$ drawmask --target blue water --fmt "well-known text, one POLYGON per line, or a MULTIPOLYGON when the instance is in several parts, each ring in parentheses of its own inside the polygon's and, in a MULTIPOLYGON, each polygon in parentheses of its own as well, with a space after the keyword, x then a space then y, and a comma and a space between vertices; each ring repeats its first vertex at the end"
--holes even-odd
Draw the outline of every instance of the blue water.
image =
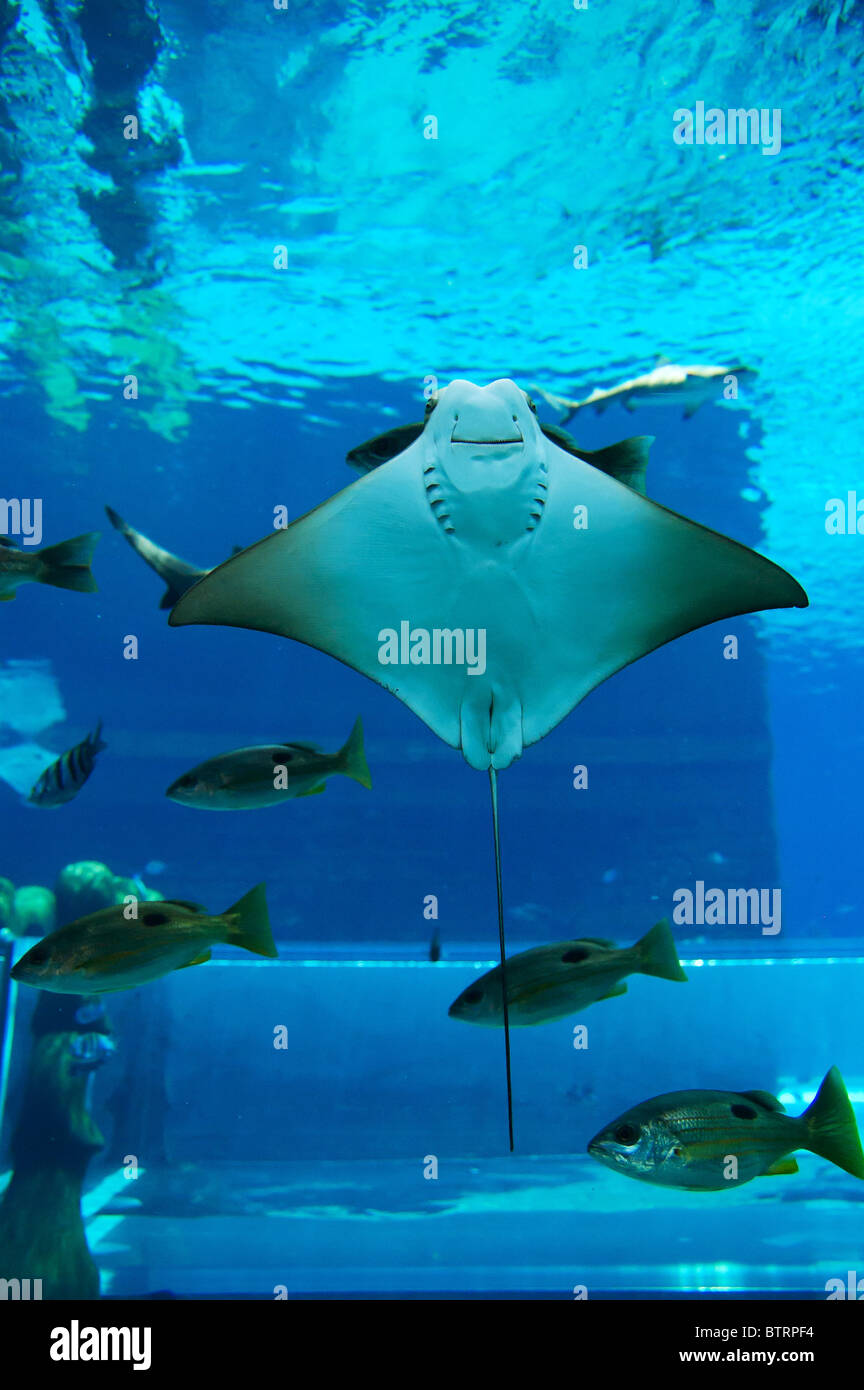
MULTIPOLYGON (((862 537, 826 533, 825 504, 860 485, 857 369, 861 354, 861 7, 850 3, 535 5, 309 3, 282 10, 245 0, 161 4, 156 34, 133 3, 122 63, 101 4, 25 1, 16 19, 0 3, 0 496, 43 498, 44 545, 96 528, 95 596, 29 585, 0 610, 0 762, 26 742, 55 757, 103 719, 107 749, 79 797, 58 811, 35 810, 0 779, 1 877, 51 888, 64 865, 94 859, 160 893, 222 910, 264 880, 281 964, 252 965, 232 955, 109 1001, 118 1049, 92 1077, 90 1101, 107 1142, 88 1170, 88 1231, 105 1292, 271 1297, 277 1284, 294 1293, 559 1293, 586 1279, 598 1293, 820 1290, 860 1249, 860 1182, 806 1155, 800 1173, 720 1194, 672 1193, 619 1179, 584 1154, 589 1137, 629 1105, 665 1090, 714 1086, 776 1090, 798 1114, 833 1063, 862 1113, 864 1052, 854 1020, 863 934, 860 855, 862 537), (512 379, 577 398, 650 369, 659 353, 682 363, 745 362, 759 371, 737 401, 706 403, 692 419, 658 404, 580 413, 569 427, 586 450, 635 434, 653 435, 648 495, 778 561, 807 588, 811 608, 733 618, 682 637, 610 679, 500 778, 505 920, 510 951, 584 935, 632 943, 692 885, 782 890, 782 927, 674 925, 691 980, 685 991, 645 978, 587 1015, 591 1043, 573 1075, 572 1021, 513 1035, 516 1154, 508 1155, 500 1035, 449 1021, 447 1005, 498 950, 488 783, 389 693, 320 652, 256 631, 167 627, 160 582, 106 521, 105 504, 165 548, 204 568, 269 534, 276 507, 297 518, 351 482, 346 450, 393 425, 422 417, 425 378, 512 379), (361 714, 374 790, 337 777, 323 795, 264 811, 209 815, 165 800, 165 788, 194 763, 231 747, 292 739, 337 748, 361 714), (671 113, 697 104, 782 110, 782 149, 675 145, 671 113), (37 663, 54 696, 27 694, 20 663, 37 663), (136 110, 139 141, 116 140, 117 119, 136 110), (573 790, 574 765, 589 766, 589 789, 573 790), (289 1053, 274 1052, 273 1028, 286 1025, 289 1053), (440 1178, 423 1179, 424 1155, 440 1158, 440 1178), (140 1156, 141 1177, 123 1178, 128 1153, 140 1156), (588 269, 572 268, 574 245, 588 246, 588 269), (627 1251, 609 1235, 626 1213, 627 1251), (726 636, 738 637, 739 660, 723 659, 726 636), (274 1246, 273 1213, 293 1234, 274 1246), (685 1220, 690 1250, 668 1236, 685 1220), (427 958, 437 926, 443 961, 427 958)), ((1 1172, 24 1087, 33 991, 11 992, 1 1172)))

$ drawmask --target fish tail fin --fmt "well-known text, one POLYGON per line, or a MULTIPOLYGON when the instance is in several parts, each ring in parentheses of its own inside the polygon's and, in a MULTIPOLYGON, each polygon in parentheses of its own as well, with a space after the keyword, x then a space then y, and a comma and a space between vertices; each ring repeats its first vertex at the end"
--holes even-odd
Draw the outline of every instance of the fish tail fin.
POLYGON ((808 1146, 813 1152, 859 1178, 864 1178, 864 1155, 855 1118, 845 1085, 837 1066, 832 1066, 824 1078, 816 1096, 802 1116, 808 1132, 808 1146))
POLYGON ((680 964, 674 939, 668 919, 664 918, 652 927, 636 944, 635 948, 639 953, 640 959, 639 973, 674 981, 687 981, 687 977, 680 964))
POLYGON ((492 810, 496 876, 498 920, 504 1042, 509 1140, 510 1153, 514 1151, 514 1139, 509 1016, 506 973, 506 954, 500 846, 497 783, 496 769, 490 765, 489 772, 492 810))
POLYGON ((347 776, 358 782, 368 789, 372 788, 371 776, 366 759, 363 740, 362 719, 358 717, 346 742, 338 754, 340 769, 347 776))
POLYGON ((94 549, 100 533, 91 532, 43 549, 40 553, 41 566, 40 581, 48 585, 78 592, 96 592, 97 586, 90 569, 94 549))
POLYGON ((269 920, 265 886, 263 882, 251 890, 222 915, 229 920, 228 943, 273 959, 278 956, 269 920))
POLYGON ((103 720, 100 718, 94 731, 88 737, 88 742, 90 746, 91 752, 95 754, 105 750, 108 746, 102 738, 103 720))

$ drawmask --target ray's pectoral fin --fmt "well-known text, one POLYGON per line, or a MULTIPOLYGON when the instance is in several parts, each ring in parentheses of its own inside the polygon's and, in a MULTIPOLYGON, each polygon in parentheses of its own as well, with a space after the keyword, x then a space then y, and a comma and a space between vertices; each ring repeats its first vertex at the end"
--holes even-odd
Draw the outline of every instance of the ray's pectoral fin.
POLYGON ((522 724, 525 747, 543 737, 591 691, 616 672, 659 647, 705 624, 764 609, 808 606, 807 594, 790 574, 750 548, 671 511, 604 476, 597 468, 559 455, 549 469, 549 500, 536 540, 522 565, 525 591, 544 598, 535 600, 539 631, 521 671, 518 686, 522 702, 522 724), (575 530, 574 513, 588 523, 575 530))
POLYGON ((464 581, 448 561, 448 538, 429 501, 420 441, 395 458, 368 473, 311 512, 220 565, 185 593, 169 617, 171 627, 192 624, 225 625, 275 633, 315 647, 366 675, 405 702, 445 742, 456 748, 460 742, 460 707, 465 686, 465 665, 412 662, 403 648, 401 624, 420 631, 466 626, 459 600, 464 581), (383 633, 393 633, 393 642, 384 642, 383 633))

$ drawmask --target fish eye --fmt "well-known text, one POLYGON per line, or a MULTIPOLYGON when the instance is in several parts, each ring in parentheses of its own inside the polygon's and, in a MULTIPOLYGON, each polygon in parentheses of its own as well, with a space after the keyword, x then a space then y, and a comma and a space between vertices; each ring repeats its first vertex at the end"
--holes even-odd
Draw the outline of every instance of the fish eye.
POLYGON ((483 997, 483 990, 479 987, 474 987, 463 993, 463 1002, 470 1004, 479 1003, 483 997))
POLYGON ((156 926, 166 924, 170 919, 163 913, 155 911, 149 911, 144 913, 141 919, 142 923, 147 926, 156 926))
POLYGON ((625 1123, 618 1126, 613 1133, 613 1137, 615 1142, 626 1147, 630 1147, 637 1143, 640 1136, 640 1127, 629 1123, 625 1123))
POLYGON ((289 752, 284 753, 278 752, 273 752, 272 759, 274 766, 279 766, 285 763, 291 762, 293 759, 293 755, 289 752))
POLYGON ((50 951, 48 947, 43 943, 33 947, 28 954, 30 963, 35 964, 40 964, 45 962, 49 959, 50 951))
POLYGON ((189 788, 195 786, 195 780, 193 774, 187 774, 179 780, 178 784, 180 787, 189 788))
POLYGON ((756 1119, 758 1112, 751 1106, 744 1104, 734 1104, 730 1107, 732 1115, 739 1119, 750 1120, 756 1119))
POLYGON ((579 963, 587 959, 589 955, 589 951, 584 948, 573 948, 562 955, 561 959, 562 963, 579 963))

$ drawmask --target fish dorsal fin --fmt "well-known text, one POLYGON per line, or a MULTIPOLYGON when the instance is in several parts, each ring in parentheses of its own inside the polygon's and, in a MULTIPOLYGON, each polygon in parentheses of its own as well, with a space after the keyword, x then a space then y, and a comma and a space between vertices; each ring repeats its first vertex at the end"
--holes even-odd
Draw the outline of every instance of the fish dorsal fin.
MULTIPOLYGON (((170 906, 176 906, 193 912, 197 914, 207 915, 207 909, 201 904, 186 900, 165 900, 165 905, 170 906)), ((163 900, 152 900, 156 902, 163 900)))
POLYGON ((646 474, 651 446, 654 441, 654 436, 634 436, 596 451, 579 451, 578 456, 596 468, 646 497, 646 474))
POLYGON ((595 945, 603 948, 612 949, 617 949, 617 943, 611 939, 595 938, 582 938, 581 941, 586 944, 595 945))
POLYGON ((293 740, 295 741, 286 741, 282 746, 287 748, 304 752, 311 752, 315 753, 320 752, 320 745, 310 742, 293 740))
POLYGON ((754 1090, 737 1093, 743 1097, 770 1111, 781 1112, 785 1113, 785 1106, 772 1094, 763 1090, 754 1090))

